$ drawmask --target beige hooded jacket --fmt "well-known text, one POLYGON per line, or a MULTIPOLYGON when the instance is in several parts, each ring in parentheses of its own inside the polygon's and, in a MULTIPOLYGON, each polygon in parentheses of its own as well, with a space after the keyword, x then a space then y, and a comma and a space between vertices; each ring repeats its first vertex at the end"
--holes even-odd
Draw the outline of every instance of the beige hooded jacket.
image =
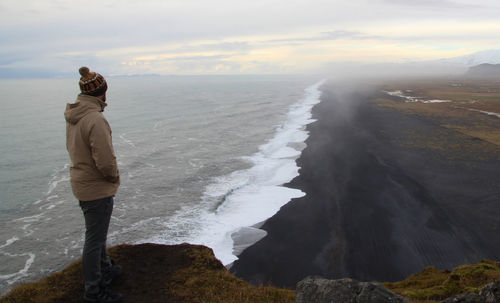
POLYGON ((66 145, 71 159, 70 174, 72 189, 76 198, 81 201, 91 201, 115 195, 120 183, 119 173, 112 143, 111 128, 102 113, 106 103, 96 97, 81 94, 77 98, 74 104, 67 104, 64 115, 66 120, 66 145))

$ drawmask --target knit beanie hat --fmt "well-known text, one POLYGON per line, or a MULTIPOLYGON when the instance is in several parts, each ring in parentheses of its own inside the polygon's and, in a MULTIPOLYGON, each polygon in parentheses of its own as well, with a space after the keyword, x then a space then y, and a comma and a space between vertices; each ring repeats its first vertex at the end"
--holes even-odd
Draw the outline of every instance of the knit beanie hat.
POLYGON ((99 96, 104 95, 107 89, 107 83, 103 76, 99 74, 94 72, 90 72, 89 67, 82 67, 78 70, 81 76, 79 83, 80 89, 82 94, 94 96, 99 96))

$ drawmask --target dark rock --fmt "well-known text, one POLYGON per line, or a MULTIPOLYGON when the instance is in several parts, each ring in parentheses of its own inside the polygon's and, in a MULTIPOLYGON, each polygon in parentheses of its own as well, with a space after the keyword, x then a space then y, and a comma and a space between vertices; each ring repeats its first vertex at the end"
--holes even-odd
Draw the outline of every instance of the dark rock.
POLYGON ((495 282, 487 285, 483 288, 479 294, 470 293, 468 294, 458 295, 441 302, 442 303, 500 303, 500 280, 496 280, 495 282))
POLYGON ((333 303, 337 302, 348 303, 386 303, 390 302, 399 303, 410 303, 407 299, 392 292, 379 283, 361 282, 351 279, 346 279, 330 280, 319 277, 308 277, 297 284, 296 295, 296 303, 333 303))
POLYGON ((478 294, 470 293, 469 294, 459 295, 449 298, 444 301, 440 302, 443 303, 484 303, 485 301, 478 294))
POLYGON ((483 302, 490 303, 499 303, 500 301, 500 280, 496 280, 496 281, 492 283, 487 285, 481 290, 480 295, 485 301, 483 302))

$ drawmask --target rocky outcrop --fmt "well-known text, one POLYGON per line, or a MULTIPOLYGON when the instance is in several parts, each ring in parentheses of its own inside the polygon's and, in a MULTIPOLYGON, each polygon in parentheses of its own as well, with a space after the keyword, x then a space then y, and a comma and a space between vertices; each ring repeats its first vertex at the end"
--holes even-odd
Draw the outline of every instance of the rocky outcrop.
POLYGON ((361 282, 351 279, 330 280, 318 277, 308 277, 297 284, 296 295, 296 303, 329 303, 333 302, 352 303, 410 303, 407 299, 392 292, 379 283, 361 282))
POLYGON ((468 294, 467 294, 455 296, 444 301, 441 302, 444 303, 482 303, 486 301, 481 300, 481 298, 478 294, 470 293, 468 294))
MULTIPOLYGON (((374 282, 361 282, 351 279, 346 279, 330 280, 319 277, 308 277, 297 284, 296 295, 296 303, 337 303, 335 302, 347 303, 409 303, 408 299, 392 292, 381 284, 374 282)), ((471 293, 454 296, 443 301, 440 303, 500 303, 500 280, 496 280, 495 282, 487 285, 481 290, 479 294, 471 293)))
POLYGON ((487 285, 483 288, 479 294, 470 293, 468 294, 460 295, 452 297, 442 302, 443 303, 500 303, 500 280, 496 280, 495 282, 487 285))
POLYGON ((489 284, 482 289, 480 293, 480 296, 484 297, 486 303, 500 302, 500 280, 497 280, 493 283, 489 284))

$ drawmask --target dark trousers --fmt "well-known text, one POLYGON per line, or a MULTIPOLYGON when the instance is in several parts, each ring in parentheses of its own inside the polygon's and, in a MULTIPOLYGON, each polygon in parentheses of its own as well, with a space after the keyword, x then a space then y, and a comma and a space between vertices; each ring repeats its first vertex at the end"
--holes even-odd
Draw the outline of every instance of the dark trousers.
POLYGON ((86 231, 85 234, 85 240, 82 257, 83 265, 83 275, 85 283, 85 292, 90 294, 99 292, 102 273, 111 267, 111 261, 106 251, 106 240, 114 202, 114 196, 105 198, 92 201, 80 201, 80 206, 84 215, 86 231))

